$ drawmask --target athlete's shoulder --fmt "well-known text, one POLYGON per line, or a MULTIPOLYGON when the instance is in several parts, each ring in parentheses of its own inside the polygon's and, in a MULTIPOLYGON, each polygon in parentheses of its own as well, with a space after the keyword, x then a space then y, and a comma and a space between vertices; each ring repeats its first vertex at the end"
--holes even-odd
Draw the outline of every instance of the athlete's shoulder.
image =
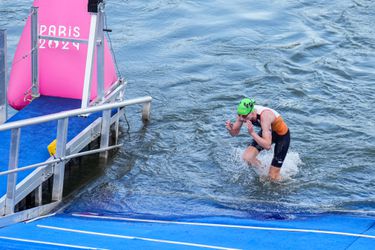
POLYGON ((281 115, 278 112, 271 108, 259 105, 255 105, 255 109, 256 109, 258 114, 264 116, 262 115, 267 114, 267 116, 277 117, 281 115), (268 112, 265 112, 266 111, 268 112))
POLYGON ((254 105, 254 109, 256 110, 257 114, 261 114, 265 109, 268 109, 266 107, 259 105, 254 105))

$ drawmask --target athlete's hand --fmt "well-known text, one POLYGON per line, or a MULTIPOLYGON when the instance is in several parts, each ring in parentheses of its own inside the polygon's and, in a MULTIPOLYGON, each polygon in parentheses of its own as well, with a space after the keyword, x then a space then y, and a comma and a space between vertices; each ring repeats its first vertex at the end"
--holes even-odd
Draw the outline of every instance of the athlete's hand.
POLYGON ((246 123, 248 130, 249 134, 251 135, 254 131, 254 127, 251 121, 249 120, 247 120, 246 123))
POLYGON ((226 123, 226 127, 228 131, 231 131, 233 126, 233 125, 230 120, 227 120, 226 123))

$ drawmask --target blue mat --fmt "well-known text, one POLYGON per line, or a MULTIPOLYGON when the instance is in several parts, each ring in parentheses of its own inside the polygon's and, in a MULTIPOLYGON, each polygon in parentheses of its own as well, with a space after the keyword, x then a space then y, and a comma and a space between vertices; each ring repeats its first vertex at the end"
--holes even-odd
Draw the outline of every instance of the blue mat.
MULTIPOLYGON (((21 135, 20 143, 19 164, 20 167, 45 161, 50 157, 48 152, 47 147, 56 137, 57 121, 55 121, 21 128, 21 135)), ((42 96, 33 101, 26 107, 20 111, 5 123, 26 119, 74 109, 80 108, 81 100, 52 97, 42 96)), ((86 118, 82 117, 74 117, 69 119, 68 136, 68 141, 75 137, 77 135, 102 114, 100 113, 95 113, 86 118)), ((10 131, 0 132, 0 171, 8 170, 10 138, 10 131)), ((6 176, 0 176, 0 197, 6 193, 6 176)), ((29 170, 18 173, 17 184, 21 181, 34 170, 29 170)))
POLYGON ((291 220, 271 221, 224 217, 210 217, 180 220, 176 221, 161 221, 143 220, 87 215, 79 214, 75 216, 68 214, 61 214, 28 223, 21 223, 0 229, 0 244, 8 249, 51 249, 63 247, 73 247, 89 249, 203 249, 207 248, 218 249, 352 249, 375 249, 375 219, 371 218, 332 214, 313 216, 307 216, 303 218, 291 220))

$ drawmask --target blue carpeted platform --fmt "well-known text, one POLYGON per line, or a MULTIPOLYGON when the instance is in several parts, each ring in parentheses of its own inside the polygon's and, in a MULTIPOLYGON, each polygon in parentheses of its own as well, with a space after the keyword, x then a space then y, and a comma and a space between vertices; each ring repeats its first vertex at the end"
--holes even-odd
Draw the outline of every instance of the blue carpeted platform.
MULTIPOLYGON (((21 128, 20 150, 19 157, 19 165, 20 167, 45 161, 50 157, 48 152, 47 147, 56 137, 57 121, 45 123, 21 128)), ((81 100, 52 97, 42 96, 35 100, 26 107, 20 111, 5 123, 30 118, 46 115, 63 111, 80 108, 81 100)), ((96 114, 91 114, 88 118, 80 117, 74 117, 69 119, 68 137, 68 141, 75 137, 77 135, 102 114, 98 113, 96 114)), ((3 132, 0 132, 0 171, 8 170, 10 135, 10 131, 3 132)), ((0 176, 0 196, 3 196, 6 192, 6 176, 0 176)), ((24 179, 29 174, 34 170, 30 170, 18 173, 17 182, 18 183, 24 179)))
POLYGON ((167 221, 143 220, 79 214, 75 215, 61 214, 28 223, 21 223, 0 229, 0 245, 10 249, 53 249, 63 247, 87 249, 224 249, 353 249, 375 249, 375 219, 371 218, 332 214, 316 216, 307 216, 299 219, 276 221, 264 221, 240 218, 220 217, 212 217, 167 221))

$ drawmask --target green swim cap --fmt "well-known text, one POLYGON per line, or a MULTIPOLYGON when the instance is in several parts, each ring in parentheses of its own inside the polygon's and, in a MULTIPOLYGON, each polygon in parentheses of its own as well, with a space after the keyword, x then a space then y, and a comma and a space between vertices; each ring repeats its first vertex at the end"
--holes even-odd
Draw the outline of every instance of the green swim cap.
POLYGON ((237 113, 240 115, 247 115, 253 111, 254 109, 255 101, 252 99, 248 98, 243 98, 238 106, 237 111, 237 113))

